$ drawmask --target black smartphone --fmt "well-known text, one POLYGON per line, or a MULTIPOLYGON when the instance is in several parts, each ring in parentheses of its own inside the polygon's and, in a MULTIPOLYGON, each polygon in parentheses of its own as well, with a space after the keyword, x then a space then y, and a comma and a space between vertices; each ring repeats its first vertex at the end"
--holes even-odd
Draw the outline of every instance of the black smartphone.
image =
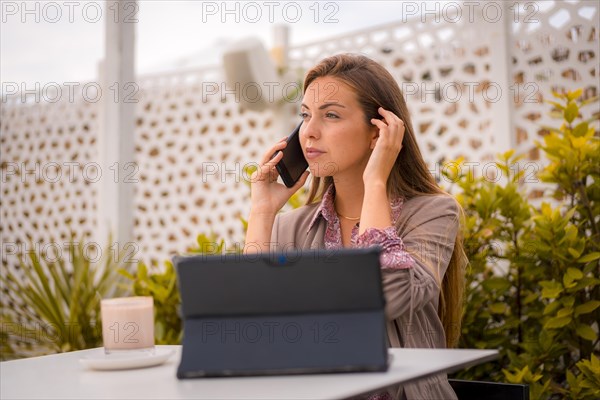
POLYGON ((283 152, 283 158, 276 164, 276 168, 286 187, 292 187, 299 180, 303 173, 308 167, 308 163, 303 154, 299 139, 299 133, 302 121, 286 139, 287 145, 283 152))

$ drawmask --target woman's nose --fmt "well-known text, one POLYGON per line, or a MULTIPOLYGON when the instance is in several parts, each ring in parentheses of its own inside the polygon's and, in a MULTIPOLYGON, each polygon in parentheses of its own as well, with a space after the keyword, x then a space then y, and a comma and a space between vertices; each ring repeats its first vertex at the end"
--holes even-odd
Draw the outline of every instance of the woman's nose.
POLYGON ((320 129, 316 120, 316 119, 312 118, 304 121, 300 131, 300 135, 303 136, 308 139, 308 138, 317 139, 320 137, 320 129))

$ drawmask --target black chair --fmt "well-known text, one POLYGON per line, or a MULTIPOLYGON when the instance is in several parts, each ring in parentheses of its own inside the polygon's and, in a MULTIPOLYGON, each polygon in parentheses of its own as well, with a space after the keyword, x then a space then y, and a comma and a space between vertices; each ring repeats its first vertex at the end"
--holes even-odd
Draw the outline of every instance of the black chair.
POLYGON ((524 384, 512 384, 491 382, 448 379, 449 382, 456 394, 459 400, 529 400, 529 386, 524 384))

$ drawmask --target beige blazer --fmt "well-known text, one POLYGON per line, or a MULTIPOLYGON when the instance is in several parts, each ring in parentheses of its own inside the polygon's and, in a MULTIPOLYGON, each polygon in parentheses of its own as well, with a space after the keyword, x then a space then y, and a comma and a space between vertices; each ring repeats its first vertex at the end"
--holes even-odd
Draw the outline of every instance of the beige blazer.
MULTIPOLYGON (((416 262, 412 269, 382 269, 383 288, 386 301, 387 329, 389 345, 393 347, 420 348, 445 348, 445 333, 437 313, 440 291, 440 284, 450 260, 459 226, 459 207, 452 197, 444 195, 418 196, 405 201, 396 225, 397 230, 404 243, 406 249, 416 262)), ((278 214, 274 223, 270 245, 271 251, 284 251, 292 248, 303 249, 315 249, 324 248, 324 236, 327 222, 321 217, 309 231, 309 225, 318 209, 318 203, 309 205, 287 212, 278 214)), ((409 399, 457 399, 448 382, 445 375, 437 375, 400 388, 393 388, 391 394, 396 398, 403 397, 409 399)))

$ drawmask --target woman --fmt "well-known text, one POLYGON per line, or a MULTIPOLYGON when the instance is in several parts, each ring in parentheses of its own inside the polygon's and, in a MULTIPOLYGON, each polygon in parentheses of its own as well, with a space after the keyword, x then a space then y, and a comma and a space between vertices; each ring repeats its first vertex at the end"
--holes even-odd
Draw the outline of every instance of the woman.
MULTIPOLYGON (((246 252, 283 250, 291 248, 325 248, 382 246, 381 262, 386 309, 388 339, 391 347, 438 348, 455 346, 459 334, 462 304, 464 253, 459 234, 460 207, 453 198, 440 189, 426 167, 416 141, 406 105, 397 83, 385 68, 368 58, 360 55, 345 54, 326 58, 308 72, 304 84, 305 91, 301 108, 303 123, 300 132, 300 144, 310 167, 293 188, 288 188, 277 182, 276 164, 282 157, 286 143, 283 138, 265 153, 251 181, 251 204, 245 248, 246 252), (287 213, 277 214, 293 193, 302 187, 310 172, 313 176, 307 205, 287 213)), ((394 398, 421 399, 452 399, 456 397, 443 374, 389 391, 394 398)))

